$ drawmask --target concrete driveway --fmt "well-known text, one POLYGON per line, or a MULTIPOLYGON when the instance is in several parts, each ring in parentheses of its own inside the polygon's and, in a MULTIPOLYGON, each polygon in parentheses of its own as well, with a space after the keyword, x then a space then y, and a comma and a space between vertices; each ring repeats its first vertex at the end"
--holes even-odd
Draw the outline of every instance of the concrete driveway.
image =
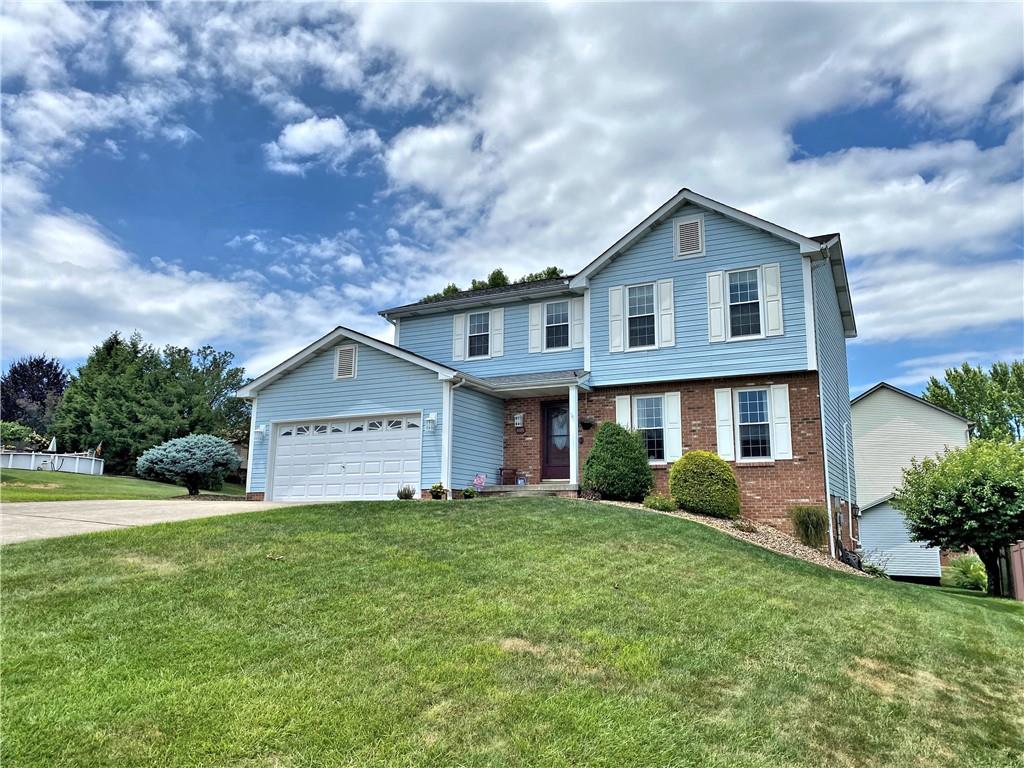
POLYGON ((26 541, 166 522, 273 509, 288 504, 270 502, 159 500, 89 500, 79 501, 16 503, 0 504, 0 545, 26 541))

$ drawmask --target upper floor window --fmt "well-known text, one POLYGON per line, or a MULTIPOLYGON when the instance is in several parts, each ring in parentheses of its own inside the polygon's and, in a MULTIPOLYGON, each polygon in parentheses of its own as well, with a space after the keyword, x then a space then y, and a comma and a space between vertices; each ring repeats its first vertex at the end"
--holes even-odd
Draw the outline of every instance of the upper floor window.
POLYGON ((771 423, 770 419, 768 389, 736 390, 736 404, 739 459, 772 459, 771 440, 771 423))
POLYGON ((489 341, 490 333, 489 328, 490 312, 484 312, 472 313, 468 315, 468 358, 485 357, 489 356, 489 341))
POLYGON ((755 268, 728 273, 728 297, 729 337, 734 338, 761 335, 761 309, 759 285, 759 270, 755 268))
POLYGON ((655 287, 653 283, 628 287, 628 314, 627 345, 629 349, 652 347, 656 346, 655 315, 655 287))
POLYGON ((570 345, 570 306, 568 301, 556 301, 545 304, 545 350, 568 349, 570 345))
POLYGON ((665 454, 664 416, 663 412, 664 398, 660 396, 634 397, 634 412, 633 422, 640 434, 648 456, 649 460, 664 461, 665 454))

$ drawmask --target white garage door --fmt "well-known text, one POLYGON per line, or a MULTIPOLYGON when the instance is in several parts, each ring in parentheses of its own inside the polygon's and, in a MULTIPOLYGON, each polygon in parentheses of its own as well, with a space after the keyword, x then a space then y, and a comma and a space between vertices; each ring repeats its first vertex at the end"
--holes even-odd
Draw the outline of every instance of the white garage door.
POLYGON ((272 499, 285 501, 393 499, 401 486, 408 485, 420 491, 421 423, 419 413, 368 418, 296 423, 277 427, 272 486, 272 499))

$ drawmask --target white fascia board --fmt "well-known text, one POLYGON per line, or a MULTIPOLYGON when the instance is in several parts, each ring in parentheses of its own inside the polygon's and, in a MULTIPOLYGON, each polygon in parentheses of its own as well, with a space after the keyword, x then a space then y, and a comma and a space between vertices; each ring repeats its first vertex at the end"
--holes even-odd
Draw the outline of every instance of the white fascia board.
POLYGON ((342 339, 351 340, 437 373, 455 375, 460 373, 456 370, 439 364, 382 341, 345 327, 338 326, 277 366, 266 372, 235 392, 234 396, 240 398, 249 398, 284 374, 298 366, 319 352, 342 339))

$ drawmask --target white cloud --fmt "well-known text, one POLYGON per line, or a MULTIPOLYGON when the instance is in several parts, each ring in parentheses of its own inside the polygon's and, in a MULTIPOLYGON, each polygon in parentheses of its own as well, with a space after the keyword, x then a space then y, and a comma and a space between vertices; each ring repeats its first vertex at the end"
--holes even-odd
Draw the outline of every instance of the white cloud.
POLYGON ((279 173, 301 174, 314 165, 323 164, 337 172, 343 172, 347 161, 355 154, 362 151, 376 152, 381 146, 381 140, 373 129, 350 131, 344 120, 339 117, 325 118, 311 117, 301 122, 289 124, 282 130, 277 140, 264 145, 268 168, 279 173))
POLYGON ((138 78, 163 78, 176 76, 186 65, 186 48, 165 22, 164 18, 158 13, 142 6, 137 6, 117 16, 112 26, 115 39, 124 51, 124 63, 138 78))
POLYGON ((21 78, 30 87, 42 87, 65 78, 67 74, 65 54, 94 34, 102 15, 91 12, 84 7, 59 3, 8 2, 4 4, 3 12, 0 16, 0 49, 4 82, 21 78))
MULTIPOLYGON (((897 366, 898 371, 895 375, 886 377, 885 381, 894 386, 913 392, 921 391, 931 377, 943 380, 946 369, 957 368, 966 363, 988 369, 994 362, 1020 359, 1021 349, 1008 348, 994 351, 964 350, 912 358, 899 362, 897 366)), ((850 393, 853 398, 878 382, 869 382, 850 387, 850 393)))

